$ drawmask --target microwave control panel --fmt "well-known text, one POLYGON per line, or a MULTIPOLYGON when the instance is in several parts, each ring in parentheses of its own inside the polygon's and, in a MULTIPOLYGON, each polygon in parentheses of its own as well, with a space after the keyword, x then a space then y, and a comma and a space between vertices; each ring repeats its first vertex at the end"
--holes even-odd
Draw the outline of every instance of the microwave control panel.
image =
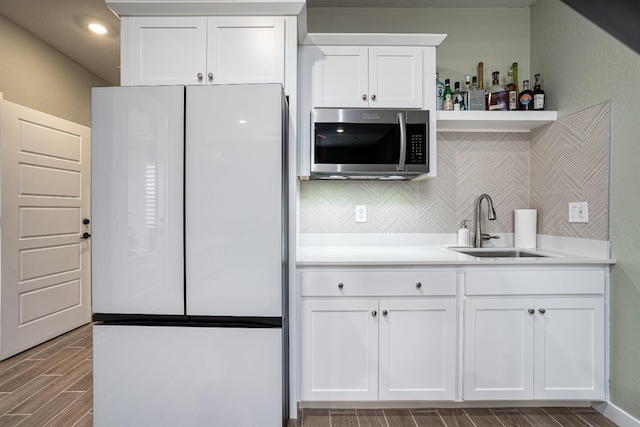
POLYGON ((418 125, 413 129, 411 124, 407 124, 408 138, 408 143, 406 160, 406 164, 426 164, 427 156, 426 138, 425 129, 423 125, 422 126, 418 125))

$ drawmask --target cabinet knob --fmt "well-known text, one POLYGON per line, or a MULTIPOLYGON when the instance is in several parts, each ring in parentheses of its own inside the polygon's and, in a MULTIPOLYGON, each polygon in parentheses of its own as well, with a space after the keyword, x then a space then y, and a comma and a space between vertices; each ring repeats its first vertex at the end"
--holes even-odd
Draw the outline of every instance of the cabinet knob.
POLYGON ((374 102, 376 100, 376 96, 374 93, 371 97, 371 98, 374 102))
POLYGON ((367 96, 368 95, 364 94, 362 95, 362 99, 366 101, 367 100, 367 96))
POLYGON ((212 81, 213 79, 213 73, 208 73, 208 77, 209 81, 212 81))
POLYGON ((198 80, 202 80, 203 79, 203 75, 202 73, 198 73, 197 76, 198 80))
POLYGON ((377 311, 375 310, 373 310, 371 314, 372 314, 373 317, 376 317, 377 315, 377 311))
POLYGON ((543 308, 541 308, 538 310, 540 314, 545 314, 546 312, 547 311, 543 308))
POLYGON ((339 289, 343 289, 344 288, 344 284, 342 283, 338 283, 338 287, 339 289))
POLYGON ((534 314, 535 312, 535 310, 533 309, 528 309, 528 313, 530 314, 534 314))
POLYGON ((387 316, 388 315, 388 311, 387 310, 383 310, 382 314, 384 315, 382 316, 387 316))
POLYGON ((82 222, 84 225, 88 225, 90 222, 91 221, 87 218, 84 218, 82 222))
POLYGON ((417 282, 416 284, 416 288, 419 289, 421 289, 422 285, 422 284, 421 282, 417 282))

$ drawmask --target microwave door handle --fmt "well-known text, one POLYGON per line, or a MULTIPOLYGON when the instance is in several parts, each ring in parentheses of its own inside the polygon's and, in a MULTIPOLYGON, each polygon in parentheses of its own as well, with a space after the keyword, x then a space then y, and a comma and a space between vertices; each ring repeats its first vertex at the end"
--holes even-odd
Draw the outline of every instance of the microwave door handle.
POLYGON ((407 146, 406 125, 405 117, 403 112, 398 112, 398 120, 400 128, 400 147, 399 162, 397 166, 397 171, 404 171, 406 164, 406 150, 407 146))

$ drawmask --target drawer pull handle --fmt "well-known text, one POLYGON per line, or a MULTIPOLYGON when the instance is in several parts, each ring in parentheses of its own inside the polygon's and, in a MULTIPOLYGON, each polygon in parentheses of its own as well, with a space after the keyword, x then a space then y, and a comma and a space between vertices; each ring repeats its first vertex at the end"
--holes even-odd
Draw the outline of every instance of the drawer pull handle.
POLYGON ((534 314, 535 312, 535 310, 533 309, 528 309, 528 313, 530 314, 534 314))
POLYGON ((375 310, 372 311, 372 316, 375 317, 377 316, 377 311, 375 310))
POLYGON ((419 289, 421 289, 422 285, 422 284, 421 282, 417 282, 416 284, 416 288, 419 289))
POLYGON ((384 315, 382 316, 387 316, 388 315, 388 311, 387 310, 383 310, 382 314, 384 315))
POLYGON ((344 288, 344 284, 342 283, 338 283, 338 287, 339 289, 343 289, 344 288))
POLYGON ((543 308, 541 308, 538 310, 540 314, 545 314, 546 312, 547 311, 543 308))

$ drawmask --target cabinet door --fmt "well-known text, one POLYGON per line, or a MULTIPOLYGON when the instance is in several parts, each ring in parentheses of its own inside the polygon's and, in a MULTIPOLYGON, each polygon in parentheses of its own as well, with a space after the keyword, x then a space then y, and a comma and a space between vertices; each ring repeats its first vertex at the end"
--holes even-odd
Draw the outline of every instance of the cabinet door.
POLYGON ((147 85, 158 85, 193 84, 206 83, 206 61, 207 37, 206 18, 196 17, 130 17, 123 21, 123 30, 121 82, 122 86, 147 85))
POLYGON ((369 51, 369 106, 381 108, 422 108, 423 84, 423 67, 422 48, 414 47, 371 47, 369 51))
POLYGON ((535 339, 535 399, 570 399, 601 400, 605 398, 604 391, 604 304, 602 298, 550 298, 536 300, 535 339))
POLYGON ((456 303, 454 299, 431 300, 380 300, 379 339, 379 381, 380 385, 379 396, 381 400, 455 400, 456 338, 456 303))
POLYGON ((302 347, 301 352, 302 368, 302 400, 378 400, 378 327, 378 300, 302 300, 302 347))
POLYGON ((533 399, 533 369, 534 315, 528 311, 534 309, 534 301, 530 299, 467 299, 465 303, 464 360, 464 400, 506 400, 533 399))
POLYGON ((319 47, 315 50, 313 70, 313 102, 315 107, 330 107, 365 108, 369 105, 368 78, 368 51, 367 47, 333 46, 319 47))
POLYGON ((207 82, 220 84, 239 83, 284 83, 284 17, 209 17, 208 22, 207 68, 207 82))

